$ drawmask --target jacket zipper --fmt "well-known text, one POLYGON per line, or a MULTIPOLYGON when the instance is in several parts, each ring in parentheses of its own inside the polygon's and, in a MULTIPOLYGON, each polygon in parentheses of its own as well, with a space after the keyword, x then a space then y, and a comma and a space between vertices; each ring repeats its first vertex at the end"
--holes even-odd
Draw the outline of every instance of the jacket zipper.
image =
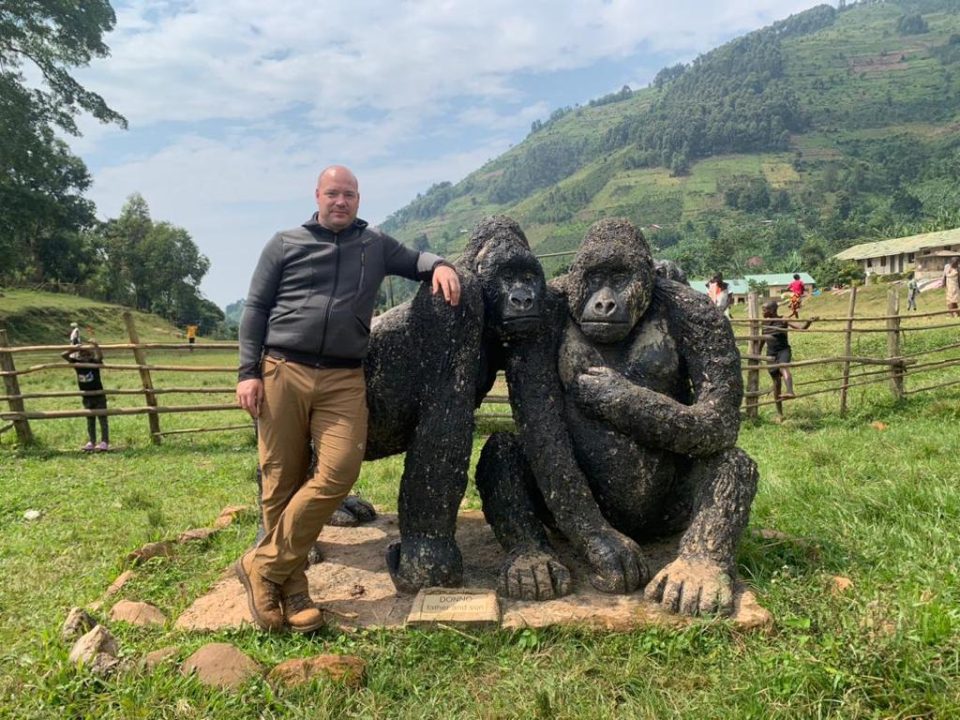
POLYGON ((333 304, 337 296, 338 283, 339 277, 340 253, 340 248, 339 244, 340 234, 335 232, 334 236, 335 256, 335 270, 333 290, 327 304, 325 315, 322 335, 318 354, 322 357, 333 304))
POLYGON ((360 264, 361 266, 359 282, 357 288, 357 295, 359 296, 362 291, 363 287, 363 283, 365 274, 365 245, 361 243, 361 247, 360 264))

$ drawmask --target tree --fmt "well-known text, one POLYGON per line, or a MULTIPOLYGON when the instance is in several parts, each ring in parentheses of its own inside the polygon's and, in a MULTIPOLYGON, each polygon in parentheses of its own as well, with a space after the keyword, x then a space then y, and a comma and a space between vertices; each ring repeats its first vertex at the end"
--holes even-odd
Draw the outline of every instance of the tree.
POLYGON ((0 5, 0 168, 0 203, 4 210, 0 219, 0 250, 15 261, 0 266, 0 277, 28 276, 35 280, 61 279, 50 261, 51 247, 62 249, 80 241, 80 232, 93 223, 93 205, 80 197, 91 182, 85 166, 57 136, 57 130, 77 136, 76 115, 86 111, 103 122, 114 122, 126 127, 126 121, 97 94, 83 88, 68 72, 69 68, 86 66, 92 58, 108 56, 108 49, 101 39, 115 24, 115 16, 107 0, 85 0, 81 2, 37 2, 33 0, 1 0, 0 5), (42 79, 42 87, 30 87, 24 69, 42 79))
POLYGON ((223 312, 200 296, 199 285, 209 268, 209 260, 202 255, 186 230, 166 222, 153 222, 146 201, 138 194, 133 194, 126 202, 119 217, 108 221, 100 227, 98 249, 102 261, 96 278, 100 294, 106 299, 160 315, 182 325, 191 322, 200 323, 202 332, 207 330, 201 321, 207 321, 210 326, 223 320, 223 312))

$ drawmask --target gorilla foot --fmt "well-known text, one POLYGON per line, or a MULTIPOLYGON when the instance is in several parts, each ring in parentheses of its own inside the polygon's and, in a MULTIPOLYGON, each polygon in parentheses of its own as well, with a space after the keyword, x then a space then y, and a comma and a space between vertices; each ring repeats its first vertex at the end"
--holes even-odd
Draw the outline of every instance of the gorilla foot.
POLYGON ((590 583, 598 590, 609 593, 630 593, 642 587, 650 576, 644 555, 635 541, 611 528, 588 536, 584 540, 582 550, 591 569, 590 583))
POLYGON ((413 594, 426 587, 458 587, 462 585, 463 566, 461 552, 452 538, 436 538, 414 537, 395 541, 388 546, 386 553, 386 564, 392 580, 397 590, 403 593, 413 594))
POLYGON ((516 599, 542 601, 563 597, 572 591, 572 582, 570 572, 556 557, 552 552, 539 549, 529 549, 512 553, 501 568, 498 583, 498 592, 502 596, 516 599))
POLYGON ((341 504, 328 521, 328 525, 340 527, 353 527, 373 521, 378 516, 372 504, 357 495, 350 495, 343 500, 341 504))
POLYGON ((704 558, 681 556, 664 567, 645 588, 644 595, 645 599, 658 604, 667 611, 691 616, 711 614, 730 615, 733 609, 733 579, 720 563, 704 558))

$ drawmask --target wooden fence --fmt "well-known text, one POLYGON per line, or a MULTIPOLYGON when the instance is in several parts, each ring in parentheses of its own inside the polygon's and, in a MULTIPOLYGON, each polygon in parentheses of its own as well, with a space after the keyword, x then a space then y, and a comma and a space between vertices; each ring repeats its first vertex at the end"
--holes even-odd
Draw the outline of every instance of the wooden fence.
MULTIPOLYGON (((108 363, 92 365, 51 361, 17 370, 14 357, 28 353, 60 353, 72 347, 64 345, 10 347, 5 331, 0 329, 0 371, 6 392, 0 398, 9 405, 9 412, 0 412, 0 434, 14 429, 21 444, 33 443, 30 421, 96 416, 146 415, 152 442, 159 444, 164 436, 177 434, 252 429, 252 422, 212 427, 162 430, 161 415, 197 412, 240 411, 234 401, 236 364, 207 366, 150 364, 146 353, 151 350, 238 350, 237 342, 185 344, 141 343, 131 314, 123 314, 130 342, 100 346, 106 351, 131 351, 135 364, 108 363), (95 392, 65 391, 21 392, 19 377, 39 372, 71 370, 77 367, 99 367, 104 370, 139 373, 139 389, 107 389, 95 392), (27 410, 25 401, 52 398, 79 397, 98 394, 110 396, 144 396, 144 407, 111 407, 107 409, 27 410), (160 372, 219 373, 230 377, 226 385, 210 387, 155 387, 153 373, 160 372), (159 402, 163 396, 179 394, 212 395, 210 403, 195 405, 166 405, 159 402), (227 396, 228 401, 216 402, 218 397, 227 396)), ((795 387, 814 387, 797 393, 789 402, 829 393, 838 394, 840 414, 847 413, 850 388, 887 382, 894 399, 960 384, 960 377, 908 389, 906 380, 926 373, 960 366, 960 341, 911 353, 903 352, 903 334, 960 327, 960 322, 951 317, 947 323, 919 325, 913 320, 947 315, 946 311, 900 316, 897 292, 891 288, 885 316, 856 316, 856 288, 852 289, 846 317, 820 318, 813 328, 790 332, 839 334, 843 336, 843 352, 837 356, 802 360, 779 366, 766 363, 766 356, 761 354, 762 324, 757 296, 748 296, 748 317, 732 321, 738 341, 746 351, 741 353, 745 380, 744 411, 747 417, 757 418, 760 407, 777 402, 768 396, 771 388, 761 389, 761 379, 771 367, 837 366, 839 375, 795 381, 795 387), (853 355, 853 338, 862 333, 885 333, 887 351, 880 357, 853 355)), ((486 397, 484 404, 508 403, 505 393, 486 397)), ((477 415, 492 418, 510 418, 509 411, 477 415)))
MULTIPOLYGON (((797 393, 789 402, 829 393, 837 393, 839 400, 840 415, 847 414, 849 388, 887 383, 893 397, 899 400, 910 394, 933 391, 960 384, 960 372, 956 378, 907 389, 906 378, 960 366, 960 342, 952 342, 910 353, 903 350, 905 333, 922 333, 950 328, 960 329, 960 322, 948 311, 900 314, 899 295, 895 287, 888 291, 886 313, 881 316, 856 316, 857 287, 850 290, 848 311, 845 317, 819 318, 814 327, 802 330, 791 329, 790 333, 841 334, 844 340, 843 353, 837 356, 796 361, 779 365, 765 362, 766 356, 760 354, 763 320, 760 316, 757 297, 752 293, 748 298, 747 319, 732 321, 738 342, 746 343, 746 352, 741 354, 746 376, 744 399, 746 417, 757 418, 760 407, 776 403, 776 399, 761 400, 773 390, 759 388, 761 372, 780 367, 837 366, 841 374, 796 382, 793 386, 823 385, 815 389, 797 393), (853 354, 853 339, 857 334, 883 333, 886 338, 886 353, 881 357, 858 356, 853 354), (916 324, 917 319, 949 316, 948 323, 916 324), (857 327, 857 323, 883 326, 857 327), (842 327, 823 327, 827 324, 842 324, 842 327), (855 378, 851 374, 856 368, 861 370, 855 378), (938 359, 923 360, 944 355, 938 359)), ((792 322, 803 323, 803 318, 792 322)))

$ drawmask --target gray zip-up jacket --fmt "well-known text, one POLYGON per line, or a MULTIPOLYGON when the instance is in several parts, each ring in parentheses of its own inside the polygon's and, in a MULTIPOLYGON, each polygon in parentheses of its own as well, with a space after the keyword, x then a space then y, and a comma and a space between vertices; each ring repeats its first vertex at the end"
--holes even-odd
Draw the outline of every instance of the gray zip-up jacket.
POLYGON ((435 267, 445 261, 439 256, 406 247, 385 233, 369 227, 367 222, 357 219, 351 227, 336 234, 320 225, 315 215, 300 227, 277 233, 265 246, 254 273, 246 300, 239 333, 240 355, 239 380, 261 377, 261 355, 265 347, 331 360, 361 360, 367 353, 371 321, 380 284, 386 275, 399 275, 413 280, 430 278, 435 267))

